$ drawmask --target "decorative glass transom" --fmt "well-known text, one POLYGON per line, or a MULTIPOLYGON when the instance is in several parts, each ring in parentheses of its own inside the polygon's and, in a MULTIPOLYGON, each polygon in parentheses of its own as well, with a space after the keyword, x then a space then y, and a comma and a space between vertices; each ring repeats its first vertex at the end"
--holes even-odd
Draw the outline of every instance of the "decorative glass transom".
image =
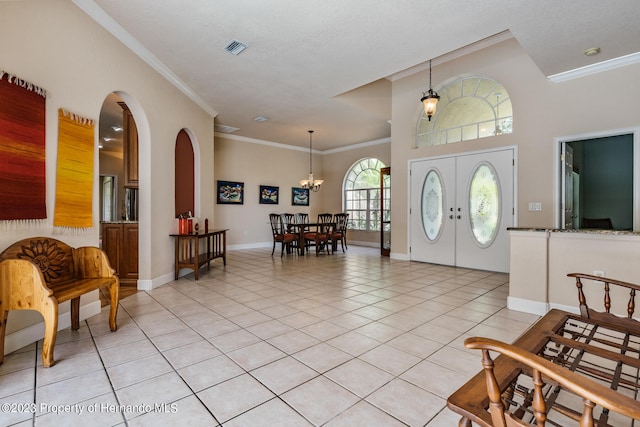
POLYGON ((433 241, 437 240, 443 228, 444 205, 445 199, 441 176, 435 169, 431 169, 427 174, 423 185, 421 201, 421 212, 423 228, 428 240, 433 241))
POLYGON ((497 229, 500 219, 500 211, 501 199, 500 190, 497 174, 492 166, 487 163, 480 163, 473 173, 469 188, 469 215, 472 234, 477 244, 482 247, 487 247, 492 244, 497 234, 497 229))
POLYGON ((422 108, 416 131, 416 147, 425 147, 445 144, 511 133, 513 128, 513 113, 510 97, 503 85, 493 79, 477 76, 460 77, 440 88, 436 88, 441 98, 437 105, 437 112, 429 121, 422 108))

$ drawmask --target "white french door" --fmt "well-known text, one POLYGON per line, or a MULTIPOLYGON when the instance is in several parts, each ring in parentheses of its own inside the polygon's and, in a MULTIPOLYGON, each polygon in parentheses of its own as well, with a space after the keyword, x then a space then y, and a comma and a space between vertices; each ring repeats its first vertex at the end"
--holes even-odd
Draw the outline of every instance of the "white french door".
POLYGON ((497 151, 460 155, 412 162, 410 168, 411 174, 410 195, 411 199, 410 230, 411 260, 503 272, 509 272, 509 236, 506 228, 514 225, 514 149, 505 149, 497 151))

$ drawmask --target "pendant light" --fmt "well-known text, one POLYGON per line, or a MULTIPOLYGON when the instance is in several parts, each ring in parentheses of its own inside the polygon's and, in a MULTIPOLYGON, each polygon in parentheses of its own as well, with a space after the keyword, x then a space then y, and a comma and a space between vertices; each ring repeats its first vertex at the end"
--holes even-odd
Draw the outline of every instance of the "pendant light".
POLYGON ((314 180, 312 169, 312 138, 313 130, 309 130, 309 173, 308 179, 300 181, 300 186, 306 189, 310 189, 315 192, 319 191, 320 187, 324 180, 314 180))
POLYGON ((432 89, 431 76, 432 78, 431 63, 431 59, 429 62, 429 87, 428 91, 424 92, 421 100, 422 104, 423 102, 425 115, 427 116, 429 121, 431 121, 431 117, 436 114, 436 106, 438 101, 441 97, 432 89))

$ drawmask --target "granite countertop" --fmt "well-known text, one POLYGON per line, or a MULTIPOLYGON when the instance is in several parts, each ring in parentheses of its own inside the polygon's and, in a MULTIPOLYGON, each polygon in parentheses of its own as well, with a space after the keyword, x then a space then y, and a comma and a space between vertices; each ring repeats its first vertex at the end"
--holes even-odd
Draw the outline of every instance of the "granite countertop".
POLYGON ((611 235, 625 235, 640 236, 640 232, 636 232, 631 230, 621 230, 599 229, 563 229, 551 228, 529 227, 508 227, 507 230, 510 231, 549 232, 572 233, 611 235))

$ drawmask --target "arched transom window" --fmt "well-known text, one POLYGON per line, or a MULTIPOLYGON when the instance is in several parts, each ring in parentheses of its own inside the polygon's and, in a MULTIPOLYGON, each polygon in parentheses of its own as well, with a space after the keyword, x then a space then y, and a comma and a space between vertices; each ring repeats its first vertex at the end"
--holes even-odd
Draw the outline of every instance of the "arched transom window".
POLYGON ((456 79, 437 91, 441 97, 437 105, 436 113, 429 122, 423 111, 417 125, 416 140, 416 147, 423 147, 446 144, 504 134, 512 133, 513 121, 513 113, 510 97, 503 85, 492 79, 476 76, 469 76, 456 79))
MULTIPOLYGON (((380 169, 386 165, 376 158, 365 158, 355 163, 347 172, 344 184, 344 211, 349 214, 349 228, 357 230, 379 231, 381 223, 380 216, 381 201, 380 198, 380 169)), ((389 189, 385 187, 385 198, 389 193, 389 189)))

